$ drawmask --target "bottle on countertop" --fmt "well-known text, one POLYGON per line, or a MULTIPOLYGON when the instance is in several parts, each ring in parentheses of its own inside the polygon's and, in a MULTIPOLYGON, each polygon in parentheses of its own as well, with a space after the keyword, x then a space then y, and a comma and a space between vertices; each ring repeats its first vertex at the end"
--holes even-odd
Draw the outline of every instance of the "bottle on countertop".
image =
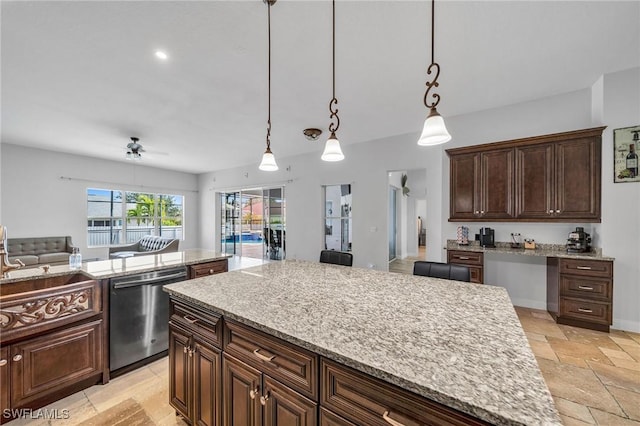
POLYGON ((635 151, 635 144, 633 143, 628 146, 630 151, 626 158, 626 168, 630 170, 633 178, 638 176, 638 155, 635 151))
POLYGON ((75 247, 74 247, 72 251, 72 253, 69 257, 69 268, 72 269, 80 269, 82 265, 82 257, 79 251, 79 248, 75 247))

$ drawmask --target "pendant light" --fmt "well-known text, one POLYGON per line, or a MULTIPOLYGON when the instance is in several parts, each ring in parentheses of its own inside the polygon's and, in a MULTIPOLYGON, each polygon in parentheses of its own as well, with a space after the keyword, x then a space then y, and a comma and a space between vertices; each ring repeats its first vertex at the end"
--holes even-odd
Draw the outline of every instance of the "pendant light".
POLYGON ((433 80, 426 83, 427 89, 424 96, 424 105, 431 110, 425 121, 422 133, 417 143, 422 146, 430 146, 445 143, 451 140, 451 136, 448 132, 445 125, 444 120, 438 112, 436 108, 440 100, 440 95, 435 93, 431 93, 432 101, 428 100, 430 90, 435 87, 439 87, 438 79, 440 72, 440 66, 434 61, 434 52, 435 0, 432 0, 432 11, 431 16, 432 20, 431 49, 431 63, 427 71, 427 75, 435 74, 433 80))
POLYGON ((268 10, 268 115, 266 141, 266 149, 263 155, 262 160, 259 166, 259 169, 265 171, 277 171, 278 167, 276 163, 275 158, 270 148, 271 118, 270 120, 271 104, 271 38, 270 11, 271 7, 277 0, 262 0, 267 4, 268 10))
POLYGON ((332 49, 333 55, 333 97, 330 102, 329 109, 331 113, 330 117, 332 121, 329 126, 330 136, 327 141, 321 157, 322 160, 332 162, 340 161, 344 159, 344 156, 341 149, 339 141, 336 135, 340 122, 338 115, 338 111, 337 107, 338 101, 335 95, 335 0, 332 0, 332 25, 333 31, 332 35, 333 41, 332 49), (333 120, 335 117, 335 123, 333 120))

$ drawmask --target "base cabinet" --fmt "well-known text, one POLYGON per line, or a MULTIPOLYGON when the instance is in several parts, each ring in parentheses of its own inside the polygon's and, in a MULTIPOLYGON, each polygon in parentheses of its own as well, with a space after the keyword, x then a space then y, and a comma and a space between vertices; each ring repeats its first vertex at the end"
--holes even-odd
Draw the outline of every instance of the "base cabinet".
POLYGON ((484 271, 483 267, 484 261, 484 257, 482 252, 474 252, 455 250, 447 250, 447 262, 451 264, 455 264, 469 267, 470 274, 470 282, 474 283, 483 284, 484 282, 484 271))
POLYGON ((10 402, 9 397, 10 393, 9 368, 9 347, 0 348, 0 417, 4 411, 10 407, 10 402))

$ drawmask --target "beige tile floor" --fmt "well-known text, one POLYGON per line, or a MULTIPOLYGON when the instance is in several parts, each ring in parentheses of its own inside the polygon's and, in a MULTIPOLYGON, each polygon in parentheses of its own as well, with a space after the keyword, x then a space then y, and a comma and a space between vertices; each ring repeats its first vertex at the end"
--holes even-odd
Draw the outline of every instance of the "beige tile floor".
MULTIPOLYGON (((640 334, 614 330, 606 333, 556 324, 546 311, 516 307, 516 311, 562 419, 564 425, 603 425, 640 426, 640 334)), ((114 380, 105 385, 98 385, 77 393, 46 407, 48 409, 69 410, 69 420, 36 420, 18 419, 8 423, 12 426, 75 425, 109 426, 114 425, 185 425, 168 403, 168 359, 164 358, 114 380)))

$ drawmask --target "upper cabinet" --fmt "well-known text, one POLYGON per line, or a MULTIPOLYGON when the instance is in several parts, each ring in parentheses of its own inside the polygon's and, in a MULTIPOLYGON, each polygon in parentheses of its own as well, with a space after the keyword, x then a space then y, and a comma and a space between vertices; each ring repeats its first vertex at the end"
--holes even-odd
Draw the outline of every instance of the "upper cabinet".
POLYGON ((447 150, 450 160, 450 221, 506 221, 600 222, 601 176, 601 135, 605 127, 589 129, 447 150))

